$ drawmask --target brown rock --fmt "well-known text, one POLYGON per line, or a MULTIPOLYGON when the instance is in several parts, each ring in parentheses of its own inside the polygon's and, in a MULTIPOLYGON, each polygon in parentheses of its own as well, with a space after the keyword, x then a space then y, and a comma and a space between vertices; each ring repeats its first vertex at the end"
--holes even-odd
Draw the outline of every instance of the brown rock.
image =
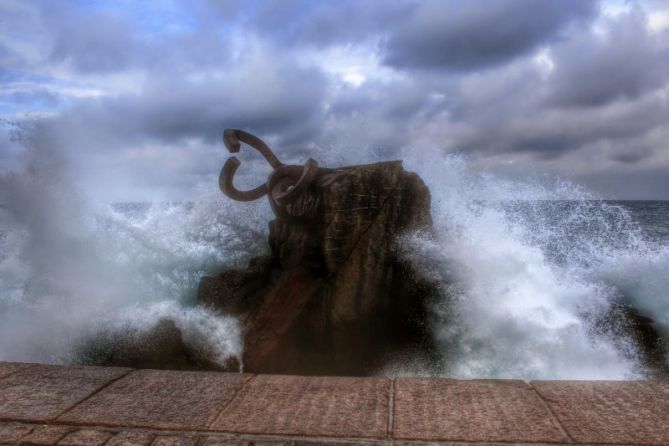
POLYGON ((420 282, 397 252, 397 240, 408 232, 430 228, 430 192, 418 176, 403 170, 401 161, 337 169, 323 175, 289 208, 292 214, 307 217, 306 224, 288 224, 278 219, 271 222, 269 242, 273 256, 254 260, 247 270, 227 271, 215 278, 203 278, 198 297, 200 302, 223 312, 244 315, 246 332, 243 363, 247 372, 280 373, 358 375, 372 372, 391 356, 407 349, 431 350, 430 339, 424 327, 426 302, 432 291, 431 285, 420 282))
POLYGON ((206 352, 198 351, 185 343, 181 331, 171 319, 161 319, 152 329, 145 331, 133 331, 122 333, 117 332, 109 333, 103 331, 81 346, 79 355, 86 364, 139 368, 179 370, 226 370, 237 371, 238 367, 231 369, 222 366, 207 359, 206 352))
POLYGON ((217 277, 203 277, 200 283, 198 292, 200 303, 226 314, 241 315, 257 305, 262 296, 263 291, 269 284, 271 278, 272 258, 253 258, 246 270, 231 270, 223 272, 217 277))
POLYGON ((641 371, 648 379, 669 379, 669 345, 655 328, 654 321, 629 305, 615 302, 611 302, 607 312, 593 323, 591 330, 595 333, 606 335, 616 343, 623 354, 631 355, 630 359, 640 362, 643 367, 641 371), (629 348, 630 344, 635 348, 631 353, 629 348))

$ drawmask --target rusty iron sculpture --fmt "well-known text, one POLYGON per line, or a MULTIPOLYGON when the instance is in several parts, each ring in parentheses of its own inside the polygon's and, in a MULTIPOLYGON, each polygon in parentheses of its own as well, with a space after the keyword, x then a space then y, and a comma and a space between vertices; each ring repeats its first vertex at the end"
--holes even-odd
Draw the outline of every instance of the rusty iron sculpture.
POLYGON ((238 201, 253 201, 267 195, 272 209, 278 219, 290 224, 303 224, 306 220, 305 216, 295 215, 290 212, 290 207, 314 182, 318 176, 327 173, 333 172, 334 169, 320 168, 315 160, 309 158, 304 166, 294 165, 287 165, 281 162, 269 147, 259 138, 247 132, 237 129, 225 129, 223 136, 224 143, 229 153, 238 153, 242 142, 257 150, 267 161, 273 170, 267 181, 254 189, 243 191, 237 189, 234 185, 234 176, 241 164, 238 158, 234 156, 228 158, 220 173, 219 184, 221 191, 228 197, 238 201))

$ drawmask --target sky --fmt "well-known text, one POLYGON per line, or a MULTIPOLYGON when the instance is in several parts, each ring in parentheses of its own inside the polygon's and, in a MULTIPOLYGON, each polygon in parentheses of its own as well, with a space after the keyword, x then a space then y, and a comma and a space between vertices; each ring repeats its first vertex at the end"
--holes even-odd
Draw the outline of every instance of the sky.
POLYGON ((193 199, 216 183, 219 170, 228 155, 220 139, 224 128, 244 128, 269 142, 283 161, 303 163, 310 155, 328 166, 413 157, 456 153, 478 170, 510 178, 559 177, 581 184, 607 199, 669 199, 669 0, 395 0, 283 1, 237 0, 154 0, 150 2, 127 0, 0 0, 0 173, 20 169, 31 143, 49 147, 71 163, 81 188, 101 202, 193 199))

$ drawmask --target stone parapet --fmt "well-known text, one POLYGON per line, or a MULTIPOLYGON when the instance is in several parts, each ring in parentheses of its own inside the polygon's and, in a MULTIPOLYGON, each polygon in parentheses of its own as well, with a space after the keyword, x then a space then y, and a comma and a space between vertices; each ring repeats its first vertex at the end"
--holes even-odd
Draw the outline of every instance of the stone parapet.
POLYGON ((318 377, 170 371, 104 367, 84 367, 7 363, 0 362, 0 444, 69 445, 298 445, 483 444, 506 444, 669 445, 669 381, 535 381, 528 383, 517 380, 457 380, 437 378, 396 378, 318 377))

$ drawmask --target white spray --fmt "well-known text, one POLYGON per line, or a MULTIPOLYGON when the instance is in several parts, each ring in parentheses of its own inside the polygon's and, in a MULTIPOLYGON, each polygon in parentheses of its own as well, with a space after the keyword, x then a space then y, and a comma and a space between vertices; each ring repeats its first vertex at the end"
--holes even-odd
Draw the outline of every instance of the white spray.
MULTIPOLYGON (((669 248, 645 241, 624 209, 587 200, 592 197, 570 184, 558 182, 549 187, 533 182, 510 181, 471 172, 463 158, 435 155, 423 160, 407 153, 404 168, 418 172, 432 191, 435 235, 415 234, 404 241, 405 252, 421 272, 439 284, 442 298, 434 305, 432 327, 445 363, 428 373, 460 377, 568 378, 632 378, 640 369, 632 347, 593 332, 591 320, 607 311, 610 300, 629 303, 656 320, 658 329, 669 323, 669 248), (545 200, 565 200, 564 206, 544 206, 545 200)), ((164 317, 173 320, 190 346, 209 352, 210 360, 220 363, 241 353, 240 327, 236 320, 193 307, 194 294, 201 275, 243 264, 248 257, 266 252, 266 223, 272 216, 263 200, 250 204, 233 203, 212 192, 211 199, 191 204, 158 204, 94 207, 78 193, 66 163, 44 144, 34 143, 21 170, 0 175, 0 349, 0 359, 54 362, 77 361, 76 350, 88 339, 102 333, 149 331, 164 317)), ((387 369, 415 371, 422 365, 402 364, 387 369)))
POLYGON ((250 256, 265 250, 265 216, 258 206, 229 206, 217 197, 193 204, 151 204, 139 206, 136 213, 110 206, 92 206, 76 189, 66 162, 46 145, 32 140, 21 169, 0 175, 0 349, 0 360, 52 362, 76 362, 78 348, 90 338, 101 332, 123 335, 130 331, 149 331, 162 319, 171 319, 183 333, 184 342, 194 348, 211 352, 210 360, 223 364, 226 358, 241 355, 240 327, 235 319, 193 307, 195 292, 200 276, 217 272, 226 267, 239 266, 250 256))
POLYGON ((594 332, 592 322, 607 311, 611 301, 630 303, 660 323, 666 323, 669 306, 669 249, 645 241, 624 208, 590 200, 591 196, 576 186, 558 181, 551 188, 530 182, 509 181, 472 172, 461 157, 450 157, 404 163, 420 173, 432 191, 436 235, 416 235, 405 240, 405 252, 423 274, 440 284, 442 297, 434 309, 434 334, 444 357, 442 368, 430 372, 465 378, 482 377, 578 379, 625 379, 637 376, 640 370, 633 346, 594 332))

